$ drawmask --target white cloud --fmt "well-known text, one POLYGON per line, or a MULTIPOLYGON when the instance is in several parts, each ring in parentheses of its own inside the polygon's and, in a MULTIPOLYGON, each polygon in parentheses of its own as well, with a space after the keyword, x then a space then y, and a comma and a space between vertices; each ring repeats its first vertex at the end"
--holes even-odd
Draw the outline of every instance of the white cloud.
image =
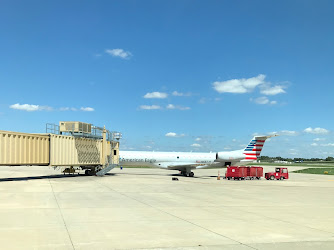
POLYGON ((203 139, 199 138, 196 138, 195 141, 201 141, 203 139))
POLYGON ((169 103, 166 107, 166 109, 170 109, 170 110, 174 109, 183 110, 189 110, 192 108, 188 107, 181 106, 170 104, 169 103))
POLYGON ((258 104, 265 105, 263 104, 268 104, 269 103, 269 99, 266 97, 261 97, 254 99, 254 102, 258 104))
POLYGON ((311 146, 317 146, 330 147, 334 147, 334 143, 320 144, 320 145, 316 143, 312 143, 311 146))
POLYGON ((245 78, 239 79, 235 79, 219 82, 217 81, 213 83, 213 87, 217 92, 222 93, 236 93, 241 94, 251 92, 257 86, 265 83, 265 79, 266 75, 260 74, 258 76, 246 79, 245 78))
POLYGON ((261 97, 254 99, 250 98, 250 101, 252 101, 256 103, 257 104, 263 105, 268 104, 273 105, 277 104, 277 101, 270 101, 267 97, 263 96, 265 97, 261 97))
POLYGON ((207 99, 203 97, 203 99, 202 97, 199 101, 200 104, 205 104, 207 101, 207 99))
POLYGON ((334 143, 326 143, 328 144, 323 144, 320 146, 324 146, 327 147, 325 146, 329 147, 327 146, 334 147, 334 143))
POLYGON ((316 138, 312 140, 316 141, 323 141, 327 139, 324 138, 316 138))
POLYGON ((223 99, 218 97, 216 98, 207 98, 203 97, 199 99, 198 103, 203 104, 210 102, 218 102, 222 100, 223 99))
POLYGON ((94 111, 94 108, 88 107, 81 107, 80 109, 81 111, 90 112, 94 111))
POLYGON ((190 96, 193 94, 191 93, 183 93, 176 91, 175 91, 171 93, 173 94, 171 95, 176 96, 190 96))
POLYGON ((173 132, 170 132, 168 133, 164 136, 171 137, 176 137, 177 135, 177 134, 173 132))
POLYGON ((190 146, 194 147, 201 147, 201 145, 196 143, 195 143, 190 146))
POLYGON ((14 109, 21 110, 30 112, 35 111, 43 111, 43 110, 47 111, 51 111, 52 109, 53 108, 48 106, 44 106, 29 104, 21 104, 17 103, 9 106, 11 107, 9 108, 14 109))
POLYGON ((269 84, 263 86, 261 91, 260 92, 265 95, 276 95, 282 93, 286 93, 284 89, 285 87, 286 89, 286 87, 279 85, 271 87, 272 86, 268 85, 269 84))
POLYGON ((175 109, 176 108, 175 105, 171 104, 169 104, 165 107, 168 109, 175 109))
POLYGON ((143 110, 157 110, 162 108, 158 105, 141 105, 139 108, 143 110))
POLYGON ((323 128, 319 128, 318 126, 318 128, 314 128, 314 129, 310 127, 308 129, 307 127, 304 131, 305 133, 318 134, 328 134, 329 132, 329 130, 323 128))
POLYGON ((152 93, 148 93, 143 96, 145 98, 151 98, 164 99, 168 97, 168 94, 167 93, 159 92, 150 92, 152 93))
POLYGON ((132 55, 129 51, 125 51, 122 49, 106 49, 105 52, 110 55, 114 57, 119 57, 123 59, 127 59, 131 57, 132 55))
POLYGON ((183 137, 186 135, 184 134, 179 134, 172 132, 168 132, 170 133, 166 133, 165 136, 168 137, 183 137))
POLYGON ((296 131, 283 130, 281 131, 277 134, 290 136, 294 136, 298 135, 298 132, 296 131))
MULTIPOLYGON (((35 111, 78 111, 78 109, 77 108, 69 107, 63 107, 54 109, 54 108, 48 106, 44 106, 28 104, 22 104, 17 103, 10 106, 11 110, 12 109, 22 110, 30 112, 35 111)), ((89 112, 94 111, 94 108, 88 107, 81 107, 80 110, 83 111, 89 112)))
POLYGON ((62 107, 58 110, 63 111, 78 111, 78 109, 73 107, 62 107))
POLYGON ((175 91, 171 94, 174 96, 182 96, 185 94, 181 93, 177 92, 178 91, 175 91))

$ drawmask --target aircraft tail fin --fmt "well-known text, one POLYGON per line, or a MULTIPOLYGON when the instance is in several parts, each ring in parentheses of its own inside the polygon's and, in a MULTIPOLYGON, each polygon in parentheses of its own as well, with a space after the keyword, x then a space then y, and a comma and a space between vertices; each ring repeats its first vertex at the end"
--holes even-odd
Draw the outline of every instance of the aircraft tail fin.
POLYGON ((267 139, 272 137, 279 136, 276 134, 272 135, 266 136, 254 136, 253 138, 248 145, 244 150, 243 153, 246 157, 244 158, 247 160, 257 160, 260 155, 264 144, 267 139))

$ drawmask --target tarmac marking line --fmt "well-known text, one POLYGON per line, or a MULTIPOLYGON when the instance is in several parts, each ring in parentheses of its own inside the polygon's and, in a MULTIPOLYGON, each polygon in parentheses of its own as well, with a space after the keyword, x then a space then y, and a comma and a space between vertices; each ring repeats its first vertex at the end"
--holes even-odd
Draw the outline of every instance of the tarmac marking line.
POLYGON ((69 237, 71 243, 74 250, 75 250, 75 248, 72 240, 68 229, 64 218, 63 215, 62 211, 60 207, 56 196, 54 192, 54 190, 52 184, 50 180, 50 179, 49 177, 49 181, 52 191, 53 194, 57 204, 59 210, 64 224, 69 237))

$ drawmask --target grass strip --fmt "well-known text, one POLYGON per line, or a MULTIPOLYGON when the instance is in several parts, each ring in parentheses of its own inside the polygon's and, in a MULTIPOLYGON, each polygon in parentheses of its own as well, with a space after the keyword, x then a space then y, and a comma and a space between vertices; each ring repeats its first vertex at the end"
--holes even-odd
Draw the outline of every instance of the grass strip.
POLYGON ((334 175, 334 168, 321 168, 317 167, 319 168, 311 168, 299 170, 293 171, 295 173, 300 173, 315 174, 330 175, 334 175), (327 174, 324 173, 327 172, 327 174))

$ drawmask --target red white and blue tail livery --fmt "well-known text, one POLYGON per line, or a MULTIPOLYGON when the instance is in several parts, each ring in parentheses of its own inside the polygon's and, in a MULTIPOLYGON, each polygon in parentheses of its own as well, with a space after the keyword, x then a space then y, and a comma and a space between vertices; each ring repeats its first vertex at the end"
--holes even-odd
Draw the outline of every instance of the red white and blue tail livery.
POLYGON ((216 157, 217 159, 216 160, 220 162, 224 162, 224 165, 228 165, 232 166, 241 165, 257 160, 261 153, 264 144, 267 139, 272 137, 279 136, 275 134, 276 135, 260 136, 254 136, 253 138, 246 147, 245 149, 226 152, 218 152, 216 157))
MULTIPOLYGON (((260 136, 262 137, 257 136, 256 137, 255 136, 244 150, 243 154, 245 155, 245 160, 253 160, 251 161, 257 160, 260 155, 261 152, 264 144, 267 138, 269 138, 269 136, 260 136)), ((276 136, 275 134, 274 136, 276 136)))

